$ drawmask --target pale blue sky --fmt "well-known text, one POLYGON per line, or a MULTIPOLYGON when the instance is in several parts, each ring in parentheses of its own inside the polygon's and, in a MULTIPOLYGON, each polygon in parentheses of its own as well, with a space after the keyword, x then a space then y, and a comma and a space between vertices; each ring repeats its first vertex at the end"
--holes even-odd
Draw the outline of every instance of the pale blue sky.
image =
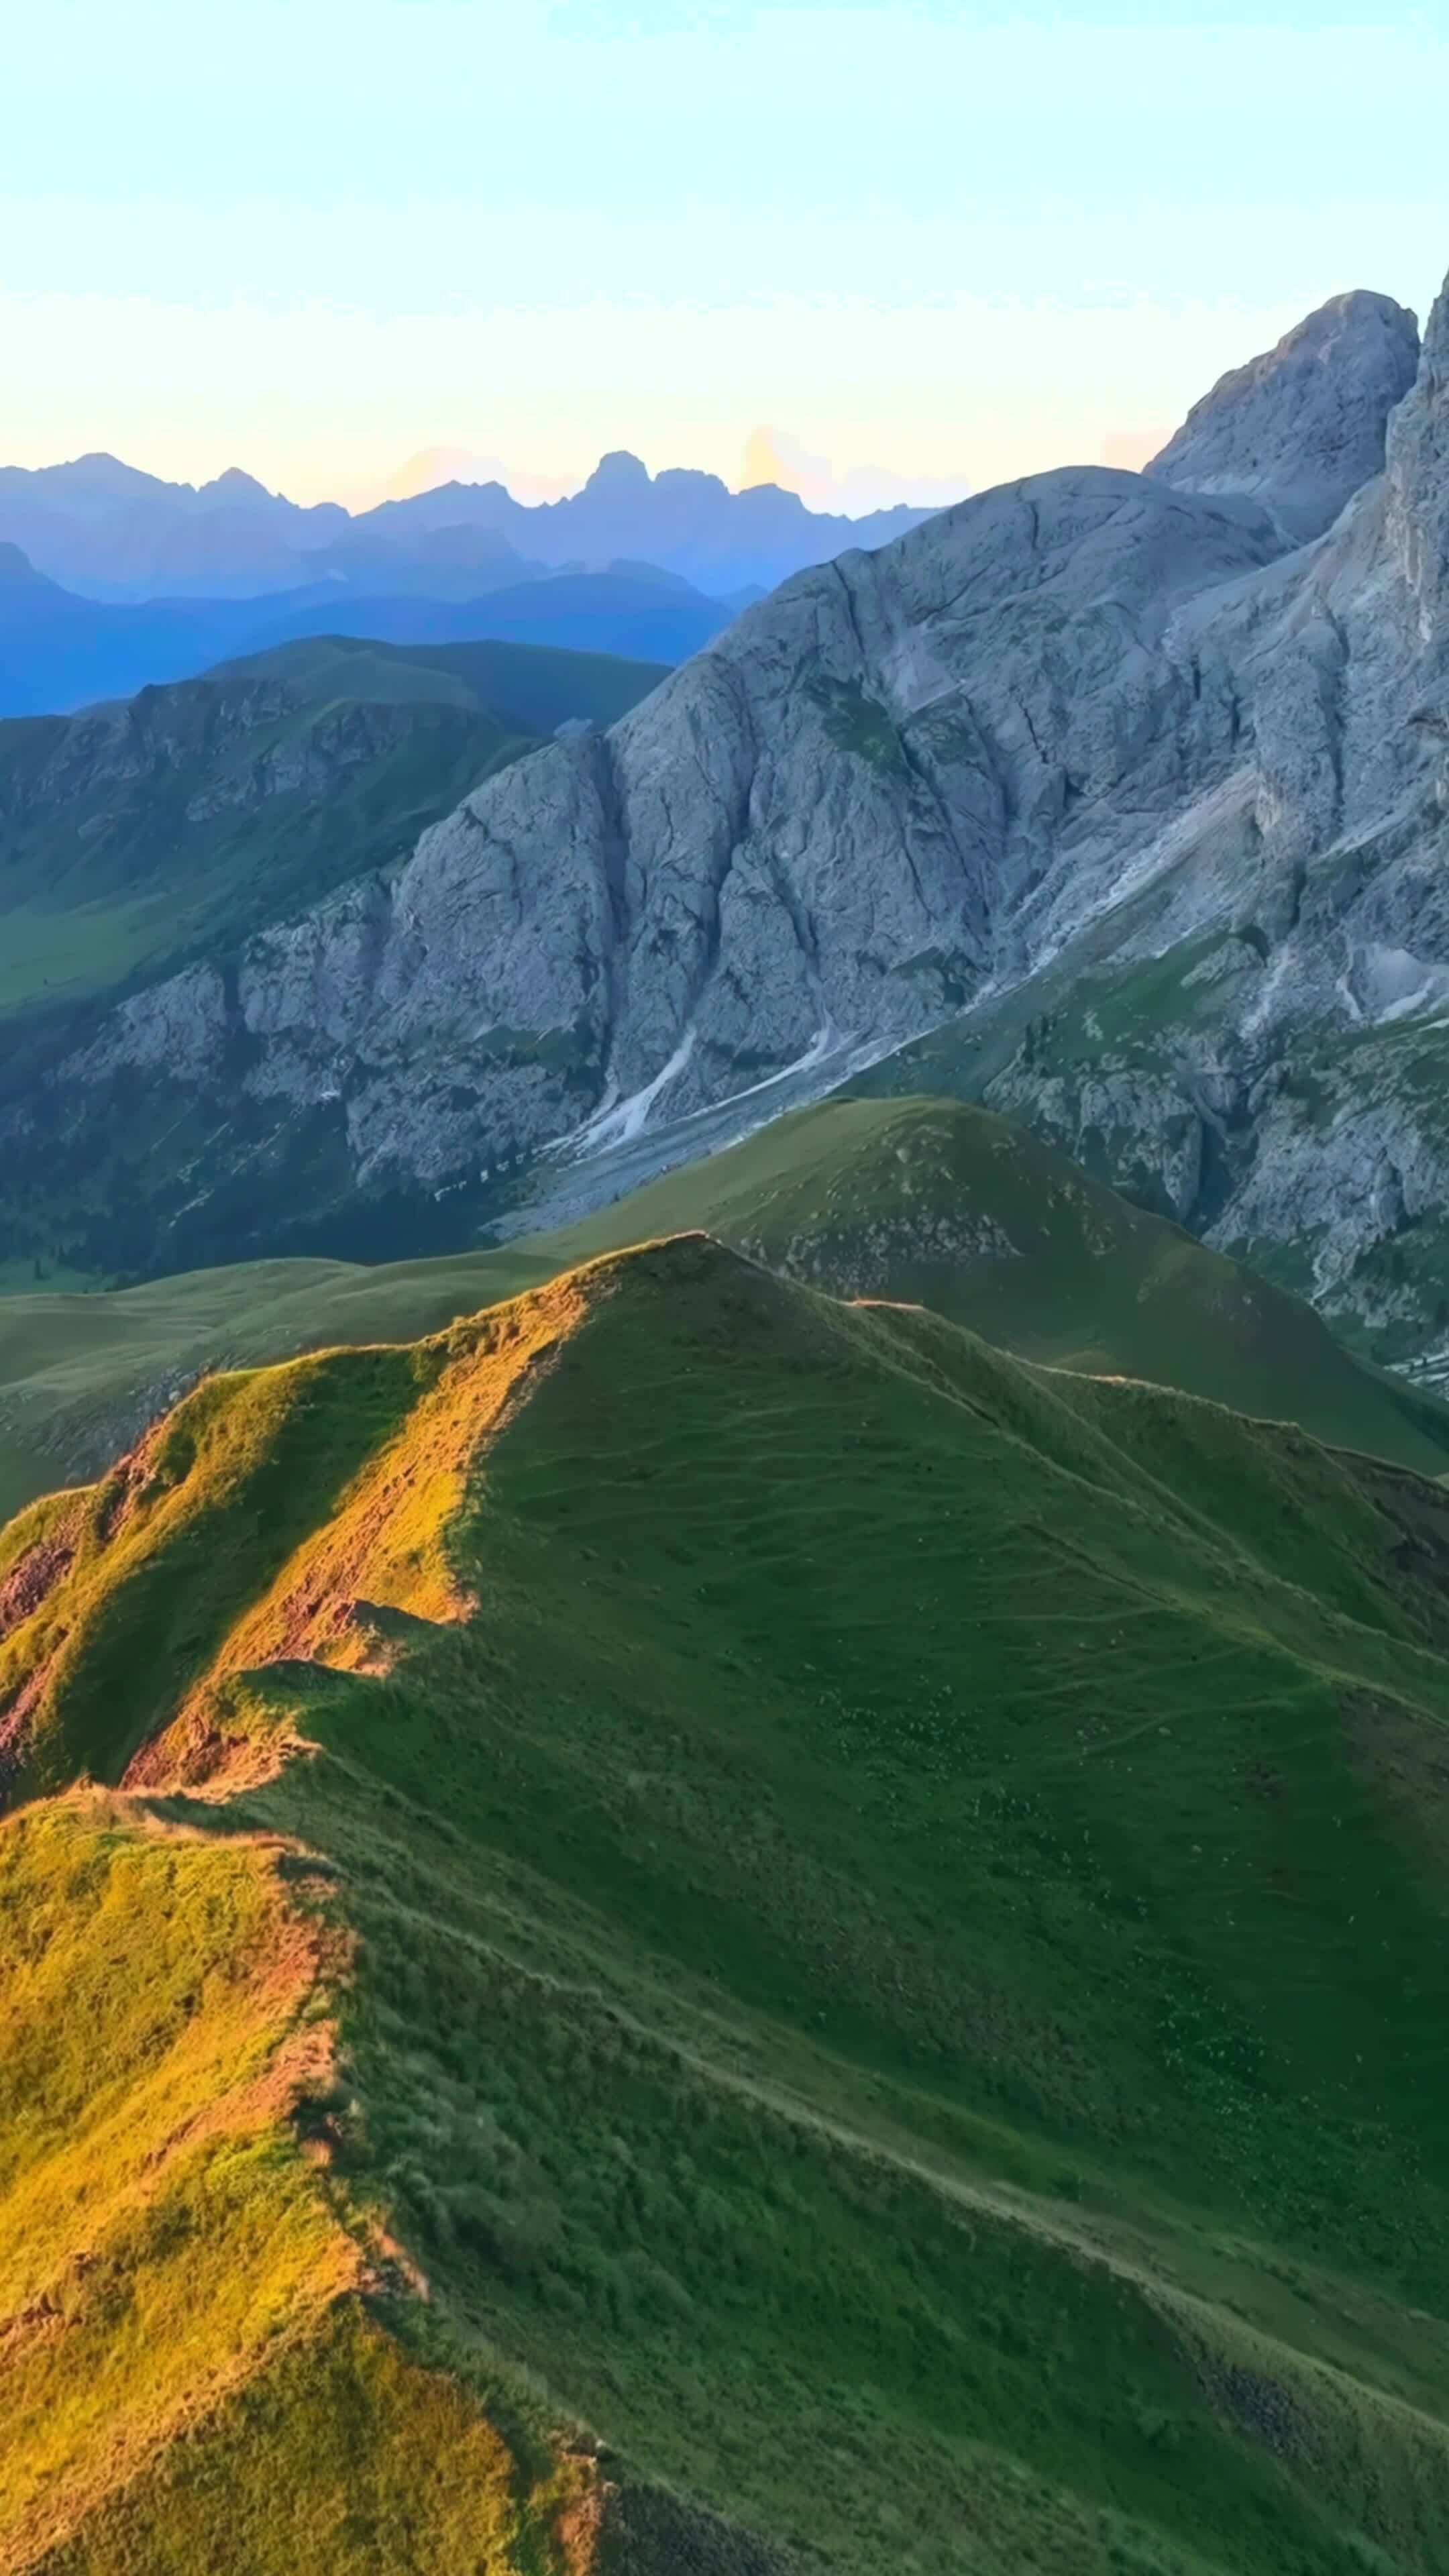
POLYGON ((6 146, 0 169, 0 458, 32 463, 98 445, 194 478, 236 461, 305 497, 363 489, 422 446, 454 445, 551 482, 573 480, 609 444, 739 477, 749 434, 763 424, 842 474, 868 466, 930 496, 1166 431, 1205 384, 1339 286, 1378 286, 1423 309, 1449 263, 1449 7, 1370 13, 1368 0, 1069 0, 1057 9, 900 0, 885 6, 514 0, 49 0, 6 29, 6 146))

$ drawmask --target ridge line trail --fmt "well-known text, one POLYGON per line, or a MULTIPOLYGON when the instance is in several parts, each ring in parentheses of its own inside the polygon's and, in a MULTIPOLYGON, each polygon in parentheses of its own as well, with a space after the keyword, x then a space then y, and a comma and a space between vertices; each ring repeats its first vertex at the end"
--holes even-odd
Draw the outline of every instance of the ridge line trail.
MULTIPOLYGON (((887 2165, 959 2207, 1024 2234, 1044 2238, 1069 2256, 1099 2267, 1132 2286, 1148 2303, 1223 2325, 1270 2353, 1282 2353, 1293 2367, 1340 2381, 1401 2415, 1442 2443, 1449 2438, 1449 2416, 1435 2416, 1395 2390, 1358 2374, 1174 2278, 1148 2241, 1135 2256, 1045 2195, 1039 2199, 1007 2182, 980 2181, 824 2108, 796 2086, 722 2062, 662 2026, 649 2022, 595 1984, 534 1963, 518 1961, 521 1973, 554 1992, 592 1994, 613 2022, 703 2081, 832 2142, 855 2157, 887 2165)), ((428 1907, 391 1897, 399 1914, 438 1929, 441 1921, 428 1907)), ((487 1939, 454 1923, 449 1934, 479 1953, 496 1955, 487 1939)), ((750 2036, 724 2014, 710 2016, 736 2045, 750 2036)), ((1138 2235, 1133 2221, 1104 2215, 1100 2224, 1138 2235)), ((1352 2285, 1374 2296, 1372 2282, 1352 2285)))

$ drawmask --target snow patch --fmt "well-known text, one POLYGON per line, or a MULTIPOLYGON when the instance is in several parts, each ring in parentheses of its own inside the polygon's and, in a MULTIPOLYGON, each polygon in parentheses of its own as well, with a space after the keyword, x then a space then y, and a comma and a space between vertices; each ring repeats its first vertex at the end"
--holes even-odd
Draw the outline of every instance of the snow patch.
POLYGON ((686 1067, 694 1051, 697 1033, 691 1025, 659 1073, 647 1084, 624 1098, 604 1105, 575 1133, 574 1144, 578 1155, 601 1153, 613 1146, 629 1142, 643 1132, 655 1101, 686 1067))

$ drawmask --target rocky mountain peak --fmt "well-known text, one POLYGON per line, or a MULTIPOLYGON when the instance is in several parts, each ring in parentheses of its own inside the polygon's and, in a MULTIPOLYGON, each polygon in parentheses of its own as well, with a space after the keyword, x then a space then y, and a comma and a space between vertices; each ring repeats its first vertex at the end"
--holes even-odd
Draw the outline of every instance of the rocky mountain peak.
POLYGON ((1275 348, 1220 378, 1147 471, 1183 490, 1254 497, 1274 514, 1288 543, 1305 543, 1325 531, 1360 487, 1384 470, 1388 418, 1414 385, 1420 354, 1416 317, 1388 297, 1360 290, 1336 296, 1289 331, 1275 348))
MULTIPOLYGON (((703 470, 690 468, 664 468, 655 479, 655 489, 677 498, 693 499, 705 502, 728 501, 731 497, 727 486, 719 476, 703 470)), ((792 500, 798 500, 798 496, 791 495, 792 500)))
POLYGON ((650 476, 643 462, 628 451, 611 451, 602 457, 584 487, 588 493, 620 496, 646 492, 650 486, 650 476))
POLYGON ((81 456, 50 468, 40 468, 39 472, 52 482, 66 486, 74 492, 127 499, 166 488, 153 476, 128 464, 106 451, 88 451, 81 456))
POLYGON ((1421 362, 1423 370, 1433 378, 1433 391, 1439 395, 1449 388, 1449 277, 1448 276, 1432 309, 1424 337, 1421 362))
POLYGON ((202 486, 198 497, 204 500, 217 499, 232 501, 259 501, 270 505, 273 497, 257 479, 239 467, 231 466, 202 486))

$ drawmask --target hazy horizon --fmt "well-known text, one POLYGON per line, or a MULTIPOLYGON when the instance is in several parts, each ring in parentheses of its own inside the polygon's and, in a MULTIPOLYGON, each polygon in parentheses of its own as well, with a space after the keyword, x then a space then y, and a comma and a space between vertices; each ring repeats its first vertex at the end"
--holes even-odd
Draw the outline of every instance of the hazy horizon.
POLYGON ((1368 285, 1425 311, 1449 257, 1438 165, 1449 34, 1428 20, 1375 26, 1363 0, 1273 0, 1268 21, 1245 0, 1073 0, 1056 10, 919 0, 763 7, 579 0, 505 13, 455 0, 316 0, 304 12, 265 0, 195 16, 176 0, 140 0, 122 19, 95 0, 59 0, 12 32, 13 120, 3 184, 12 254, 0 291, 9 383, 6 459, 31 466, 100 447, 167 478, 204 481, 234 462, 298 500, 375 494, 421 449, 508 460, 510 488, 574 489, 609 447, 745 481, 752 442, 772 439, 811 506, 862 510, 907 497, 932 500, 1046 466, 1147 454, 1207 386, 1337 290, 1368 285))
MULTIPOLYGON (((430 446, 417 450, 394 469, 356 490, 287 491, 255 473, 243 455, 229 455, 223 465, 196 471, 163 472, 140 457, 94 440, 63 455, 33 459, 0 453, 0 470, 47 471, 102 457, 180 488, 206 489, 230 472, 246 473, 276 496, 304 504, 337 503, 357 516, 386 501, 409 498, 453 483, 477 485, 501 483, 515 501, 530 507, 576 495, 610 453, 621 452, 617 441, 570 474, 543 477, 502 457, 480 455, 460 447, 430 446)), ((800 496, 812 510, 858 517, 895 506, 941 507, 969 489, 961 478, 904 478, 870 468, 852 468, 837 479, 827 461, 812 457, 785 433, 764 425, 752 432, 736 472, 718 477, 733 494, 770 483, 800 496)), ((652 479, 670 469, 700 470, 692 457, 639 458, 652 479)))

